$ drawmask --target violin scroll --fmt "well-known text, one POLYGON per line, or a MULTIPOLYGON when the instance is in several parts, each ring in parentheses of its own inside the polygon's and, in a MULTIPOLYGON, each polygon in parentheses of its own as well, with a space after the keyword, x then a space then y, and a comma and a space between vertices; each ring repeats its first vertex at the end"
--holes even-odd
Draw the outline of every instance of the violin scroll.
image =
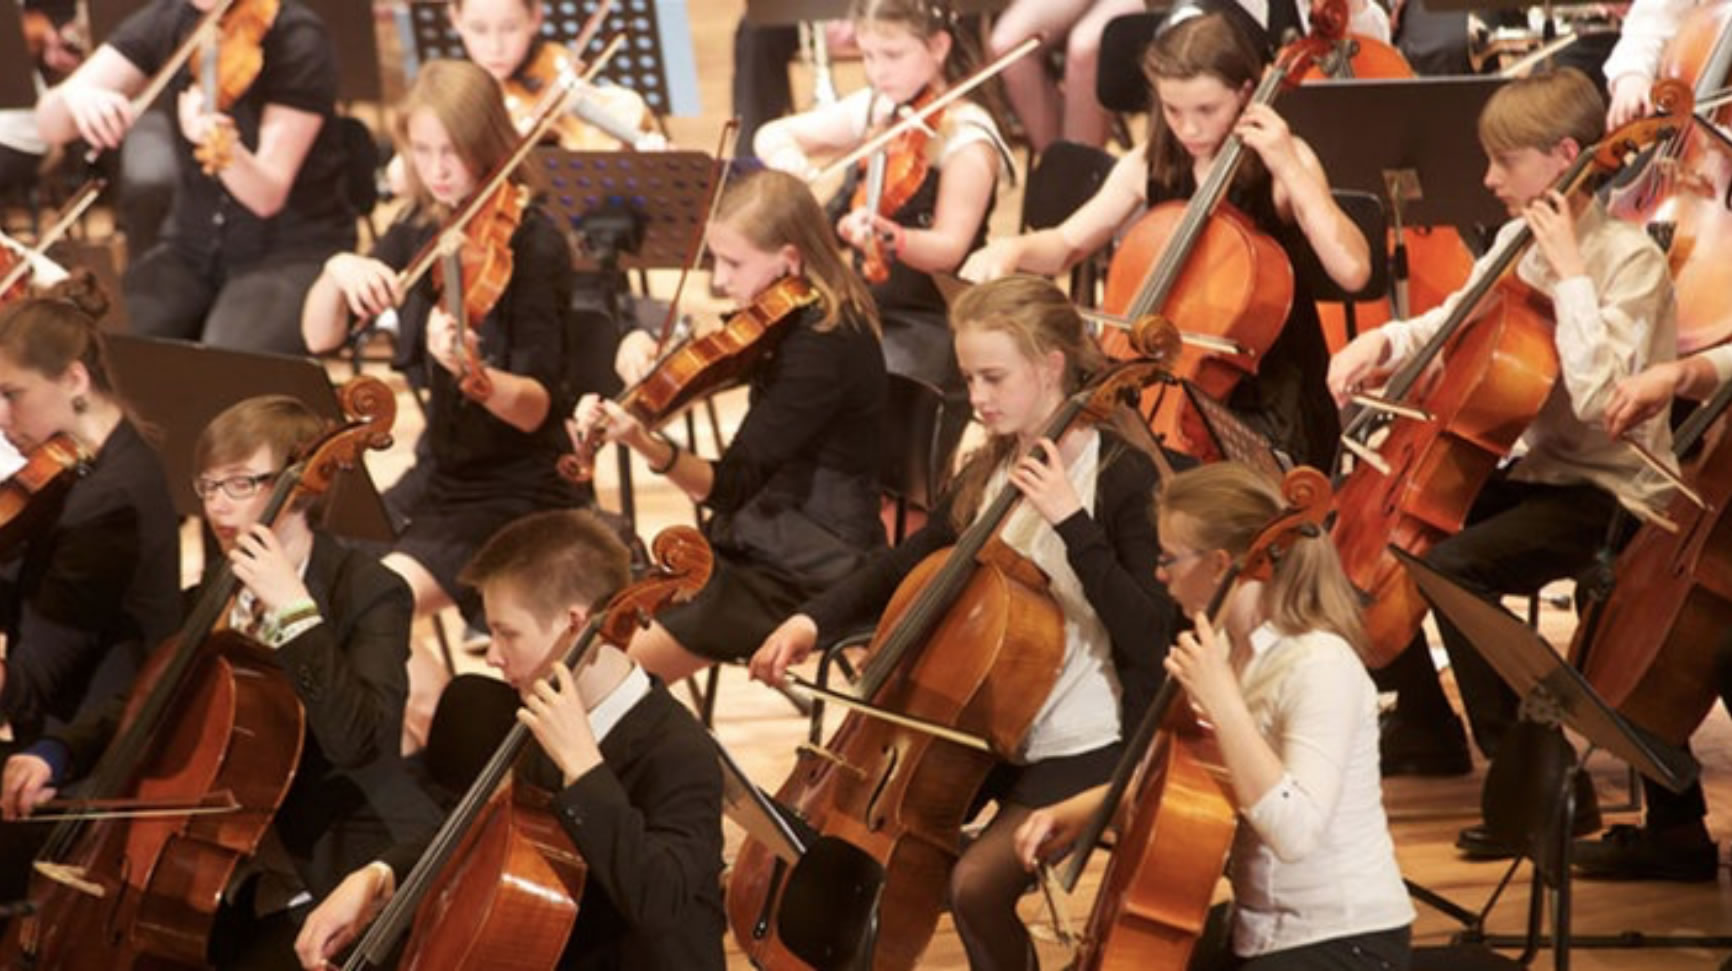
POLYGON ((690 526, 673 526, 661 531, 652 542, 652 551, 657 567, 649 574, 617 593, 609 603, 600 626, 600 633, 611 642, 622 645, 628 643, 636 630, 647 626, 654 615, 668 603, 689 601, 707 583, 713 568, 714 558, 711 548, 698 530, 690 526))

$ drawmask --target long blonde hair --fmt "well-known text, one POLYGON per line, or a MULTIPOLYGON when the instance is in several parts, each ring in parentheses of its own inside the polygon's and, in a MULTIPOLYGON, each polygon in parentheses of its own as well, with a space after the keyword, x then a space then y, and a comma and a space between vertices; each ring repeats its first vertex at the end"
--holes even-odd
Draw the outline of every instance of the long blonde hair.
MULTIPOLYGON (((506 107, 500 85, 487 71, 470 60, 434 59, 423 64, 407 94, 398 106, 392 130, 399 154, 405 156, 404 172, 409 196, 424 221, 442 221, 449 211, 436 201, 421 179, 409 154, 408 121, 415 111, 425 109, 440 123, 473 180, 484 180, 510 156, 520 138, 506 107)), ((513 175, 515 181, 526 181, 525 175, 513 175)))
MULTIPOLYGON (((1068 395, 1076 390, 1107 362, 1069 299, 1050 280, 1030 275, 1011 275, 967 289, 950 307, 950 326, 953 334, 978 331, 1006 333, 1023 356, 1033 361, 1057 349, 1064 355, 1063 392, 1068 395)), ((971 454, 956 478, 952 502, 951 523, 959 532, 972 522, 978 510, 987 481, 994 470, 1011 459, 1019 445, 1014 435, 993 435, 971 454)))
MULTIPOLYGON (((1236 558, 1248 551, 1257 535, 1284 510, 1284 502, 1276 487, 1252 467, 1232 461, 1193 467, 1167 480, 1155 504, 1164 529, 1169 528, 1173 513, 1187 516, 1193 532, 1184 539, 1200 550, 1224 550, 1236 558)), ((1299 539, 1274 565, 1273 574, 1264 594, 1269 619, 1280 632, 1291 636, 1322 629, 1339 635, 1362 653, 1368 643, 1358 596, 1346 576, 1332 541, 1321 530, 1317 536, 1299 539)))
POLYGON ((756 248, 768 253, 790 245, 801 255, 804 276, 820 294, 825 314, 815 329, 825 331, 850 320, 879 334, 879 318, 874 302, 859 277, 845 263, 825 214, 805 182, 787 173, 766 169, 741 177, 728 186, 717 206, 715 221, 737 230, 756 248))

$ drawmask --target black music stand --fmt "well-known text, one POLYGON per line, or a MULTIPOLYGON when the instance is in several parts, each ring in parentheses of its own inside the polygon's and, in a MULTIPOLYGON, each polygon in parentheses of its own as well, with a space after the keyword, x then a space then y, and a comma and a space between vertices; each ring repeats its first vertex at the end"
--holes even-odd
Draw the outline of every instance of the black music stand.
MULTIPOLYGON (((575 52, 586 59, 598 54, 613 35, 625 34, 627 44, 605 65, 599 77, 638 92, 656 115, 694 116, 701 113, 690 25, 684 17, 670 17, 667 13, 684 9, 645 0, 622 0, 614 5, 585 50, 575 52)), ((440 57, 462 59, 467 57, 460 38, 450 24, 446 0, 416 0, 410 3, 411 31, 417 62, 440 57)), ((599 0, 543 0, 544 14, 541 31, 543 38, 571 46, 599 0)))
MULTIPOLYGON (((1563 746, 1561 729, 1568 726, 1594 747, 1610 751, 1650 778, 1677 792, 1696 779, 1699 766, 1690 755, 1631 724, 1604 702, 1576 669, 1563 660, 1538 632, 1500 607, 1468 591, 1415 556, 1392 545, 1391 552, 1402 562, 1432 607, 1455 624, 1521 699, 1523 721, 1549 727, 1563 746)), ((1462 941, 1500 948, 1523 947, 1522 965, 1549 942, 1541 934, 1547 885, 1552 886, 1552 946, 1556 968, 1568 969, 1571 948, 1692 947, 1732 947, 1732 937, 1678 937, 1649 935, 1635 931, 1606 936, 1573 936, 1571 929, 1571 823, 1574 813, 1573 771, 1565 771, 1553 792, 1536 794, 1541 806, 1523 807, 1539 831, 1531 833, 1531 852, 1534 863, 1528 930, 1523 936, 1488 935, 1480 928, 1502 889, 1501 885, 1477 916, 1410 882, 1414 894, 1468 925, 1462 941)), ((1492 787, 1488 786, 1487 809, 1494 809, 1492 787)))
POLYGON ((1409 226, 1453 225, 1465 230, 1502 224, 1509 217, 1502 204, 1482 186, 1487 160, 1477 138, 1477 121, 1487 99, 1505 82, 1494 78, 1428 78, 1422 79, 1323 82, 1303 85, 1283 95, 1277 106, 1294 133, 1304 138, 1317 154, 1334 187, 1369 192, 1384 201, 1396 245, 1390 261, 1391 300, 1398 319, 1408 316, 1406 251, 1401 230, 1409 226), (1379 132, 1377 140, 1362 137, 1367 130, 1379 132))
MULTIPOLYGON (((190 517, 202 515, 201 503, 191 489, 194 444, 205 425, 225 408, 247 397, 276 393, 294 396, 323 418, 342 420, 339 403, 325 368, 308 358, 227 350, 184 341, 111 334, 107 336, 111 374, 122 395, 159 434, 157 443, 177 512, 190 517)), ((324 526, 333 533, 360 540, 390 543, 395 535, 372 478, 363 465, 358 473, 341 476, 332 487, 324 526)))
POLYGON ((1191 381, 1182 379, 1181 383, 1185 396, 1198 412, 1219 453, 1229 460, 1243 463, 1263 474, 1271 484, 1280 484, 1293 463, 1290 457, 1275 447, 1268 439, 1237 416, 1222 402, 1212 397, 1191 381))
POLYGON ((25 45, 21 8, 17 3, 0 4, 0 64, 12 64, 10 68, 0 69, 0 109, 27 109, 34 105, 37 98, 34 81, 35 64, 25 45))
MULTIPOLYGON (((746 22, 760 26, 790 25, 805 22, 846 19, 850 16, 851 0, 746 0, 746 22)), ((949 6, 959 15, 995 13, 1005 8, 1010 0, 950 0, 949 6)))

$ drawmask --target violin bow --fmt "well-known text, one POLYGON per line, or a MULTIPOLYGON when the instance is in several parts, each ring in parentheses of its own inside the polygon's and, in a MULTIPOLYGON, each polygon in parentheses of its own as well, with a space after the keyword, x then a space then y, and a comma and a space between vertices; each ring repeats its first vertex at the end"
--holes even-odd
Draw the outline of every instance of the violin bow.
MULTIPOLYGON (((201 16, 189 33, 142 89, 129 101, 129 114, 136 120, 166 88, 175 75, 198 50, 206 35, 215 30, 220 20, 237 0, 219 0, 215 5, 201 16)), ((102 155, 102 150, 92 146, 84 156, 86 164, 93 164, 102 155)))
POLYGON ((917 126, 924 126, 927 120, 1004 70, 1008 66, 1040 47, 1044 40, 1043 35, 1036 34, 1027 38, 1020 44, 972 75, 952 86, 918 110, 904 112, 899 119, 877 135, 828 165, 809 181, 822 182, 845 170, 860 160, 880 150, 904 132, 917 126))
POLYGON ((705 218, 693 228, 694 237, 690 242, 692 256, 682 269, 658 335, 655 356, 659 360, 666 351, 677 320, 687 281, 692 273, 699 267, 707 251, 706 230, 717 214, 725 185, 731 174, 731 163, 740 124, 736 116, 724 123, 719 136, 715 156, 716 174, 711 183, 705 218))
POLYGON ((37 259, 44 256, 48 248, 60 240, 95 201, 106 185, 106 180, 99 176, 88 180, 65 206, 55 220, 41 235, 33 247, 20 251, 21 258, 0 281, 0 293, 5 293, 29 272, 37 259))

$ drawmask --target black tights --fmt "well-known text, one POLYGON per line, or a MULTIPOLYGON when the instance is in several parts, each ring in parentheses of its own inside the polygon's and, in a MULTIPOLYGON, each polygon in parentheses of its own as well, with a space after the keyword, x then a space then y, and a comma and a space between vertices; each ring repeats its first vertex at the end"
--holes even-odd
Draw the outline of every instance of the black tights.
POLYGON ((966 951, 971 971, 1023 971, 1037 966, 1031 940, 1016 911, 1017 903, 1033 879, 1017 858, 1013 841, 1018 827, 1033 811, 1027 806, 1001 803, 998 812, 979 837, 967 848, 952 870, 949 891, 953 920, 966 951))

